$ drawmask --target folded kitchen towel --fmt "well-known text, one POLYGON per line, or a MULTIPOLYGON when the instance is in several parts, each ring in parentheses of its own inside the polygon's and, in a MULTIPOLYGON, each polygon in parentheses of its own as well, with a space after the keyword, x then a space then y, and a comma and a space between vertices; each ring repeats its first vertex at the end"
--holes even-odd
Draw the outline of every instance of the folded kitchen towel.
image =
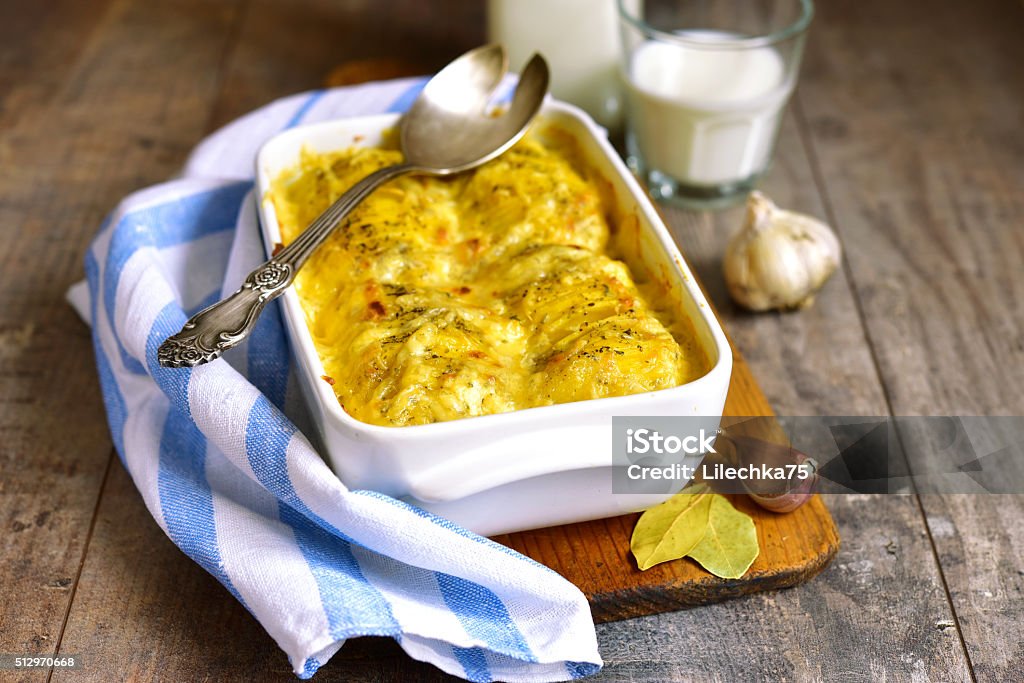
POLYGON ((156 364, 156 347, 196 311, 239 287, 247 271, 264 260, 253 193, 254 158, 260 144, 279 131, 301 123, 405 109, 423 86, 421 79, 406 79, 303 94, 277 101, 226 126, 197 146, 180 178, 127 197, 105 222, 85 256, 87 282, 73 288, 68 298, 91 324, 98 372, 113 442, 155 520, 176 545, 214 576, 254 615, 285 652, 299 678, 308 678, 350 638, 367 635, 392 636, 410 656, 472 681, 551 681, 581 678, 601 668, 589 605, 579 590, 552 571, 504 547, 383 494, 346 489, 302 434, 305 415, 290 369, 289 354, 276 302, 266 309, 251 340, 212 363, 192 369, 166 369, 156 364))

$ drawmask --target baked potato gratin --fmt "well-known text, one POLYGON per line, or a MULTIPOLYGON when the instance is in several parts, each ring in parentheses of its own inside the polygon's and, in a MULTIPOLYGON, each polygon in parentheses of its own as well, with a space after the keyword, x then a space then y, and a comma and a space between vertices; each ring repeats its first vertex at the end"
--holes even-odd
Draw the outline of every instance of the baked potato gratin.
MULTIPOLYGON (((674 387, 707 373, 709 364, 688 319, 657 307, 667 291, 652 281, 638 283, 616 249, 615 217, 600 177, 589 172, 568 134, 549 128, 535 130, 502 156, 476 170, 451 178, 405 177, 382 186, 357 208, 299 272, 295 286, 326 375, 344 410, 359 421, 384 426, 415 425, 610 396, 619 396, 674 387)), ((396 149, 354 148, 322 154, 304 150, 298 164, 273 180, 269 194, 286 244, 353 184, 376 169, 402 161, 396 149)))

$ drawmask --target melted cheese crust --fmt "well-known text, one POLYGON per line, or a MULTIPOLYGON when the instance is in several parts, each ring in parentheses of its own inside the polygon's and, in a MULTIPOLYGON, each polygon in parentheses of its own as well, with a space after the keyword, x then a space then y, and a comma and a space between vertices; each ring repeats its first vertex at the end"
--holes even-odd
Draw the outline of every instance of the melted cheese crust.
MULTIPOLYGON (((706 374, 709 365, 690 324, 650 305, 666 292, 652 282, 638 287, 628 266, 608 253, 612 232, 599 176, 590 177, 568 136, 530 134, 502 156, 472 172, 448 179, 408 177, 389 182, 363 202, 299 272, 295 285, 317 349, 339 402, 351 416, 368 423, 387 426, 415 425, 602 397, 625 395, 673 387, 706 374)), ((323 155, 304 151, 298 165, 275 178, 270 193, 286 244, 343 192, 371 171, 402 160, 394 149, 352 148, 323 155)))

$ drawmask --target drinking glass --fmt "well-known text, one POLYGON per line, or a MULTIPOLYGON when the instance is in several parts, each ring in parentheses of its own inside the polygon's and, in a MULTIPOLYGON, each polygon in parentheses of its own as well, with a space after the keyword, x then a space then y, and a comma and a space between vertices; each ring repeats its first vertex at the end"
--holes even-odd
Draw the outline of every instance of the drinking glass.
POLYGON ((626 87, 626 143, 630 164, 646 183, 654 198, 698 208, 710 208, 730 204, 745 195, 769 166, 783 112, 796 82, 806 31, 813 14, 812 0, 618 0, 622 46, 622 74, 626 87))

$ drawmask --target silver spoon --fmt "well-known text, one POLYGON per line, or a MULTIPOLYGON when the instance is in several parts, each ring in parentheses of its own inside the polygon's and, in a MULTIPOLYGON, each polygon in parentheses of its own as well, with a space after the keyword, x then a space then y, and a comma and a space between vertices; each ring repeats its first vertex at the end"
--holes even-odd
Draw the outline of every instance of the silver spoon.
POLYGON ((499 156, 522 137, 541 105, 548 88, 549 75, 546 61, 536 53, 525 67, 508 111, 497 117, 488 109, 492 94, 507 71, 507 54, 501 45, 492 45, 474 49, 453 61, 431 79, 399 123, 401 147, 406 162, 377 170, 353 186, 328 208, 290 244, 264 264, 250 272, 240 290, 189 318, 180 332, 167 338, 158 349, 158 361, 164 367, 190 367, 209 362, 241 342, 252 330, 265 305, 285 291, 308 258, 355 207, 380 185, 403 174, 449 175, 469 170, 499 156))

